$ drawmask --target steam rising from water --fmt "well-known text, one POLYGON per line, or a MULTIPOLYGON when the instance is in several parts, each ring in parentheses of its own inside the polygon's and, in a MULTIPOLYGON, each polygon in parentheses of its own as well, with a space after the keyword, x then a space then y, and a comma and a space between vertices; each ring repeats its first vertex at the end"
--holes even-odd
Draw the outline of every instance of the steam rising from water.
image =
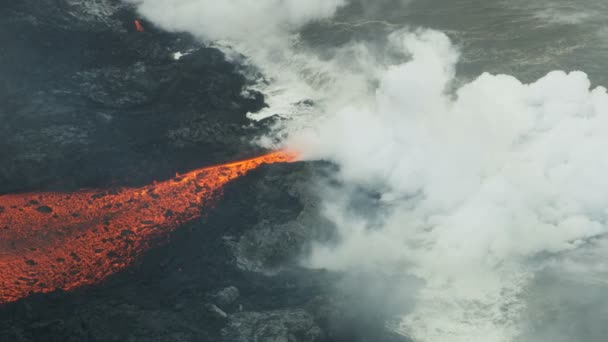
POLYGON ((532 84, 524 84, 512 76, 484 74, 465 84, 456 84, 454 71, 460 55, 445 34, 432 30, 396 31, 384 42, 352 43, 324 52, 323 58, 304 46, 293 32, 311 20, 328 18, 344 3, 340 1, 231 1, 217 2, 182 0, 176 5, 154 0, 139 1, 141 12, 167 29, 187 30, 206 40, 228 39, 224 45, 243 54, 272 81, 258 85, 268 96, 270 107, 256 117, 278 114, 289 119, 278 128, 275 135, 261 140, 265 144, 287 143, 302 151, 306 158, 333 160, 340 168, 339 178, 344 187, 325 189, 324 215, 335 223, 341 240, 336 245, 318 244, 305 262, 310 266, 336 270, 397 273, 422 280, 424 285, 415 295, 415 307, 406 309, 397 330, 417 341, 475 341, 554 340, 558 333, 539 332, 539 327, 551 326, 542 314, 557 301, 537 289, 544 278, 556 279, 551 288, 570 298, 577 292, 605 287, 608 280, 608 266, 604 264, 608 213, 608 159, 602 157, 608 140, 608 95, 603 87, 592 89, 585 73, 554 71, 532 84), (357 187, 381 193, 370 213, 354 215, 349 189, 357 187), (535 328, 527 322, 540 319, 535 328))
POLYGON ((353 219, 344 200, 326 204, 326 215, 339 226, 342 242, 336 246, 318 246, 311 255, 310 265, 341 270, 384 268, 397 269, 423 279, 427 284, 418 295, 416 309, 403 320, 402 330, 421 341, 512 341, 521 332, 519 317, 526 308, 521 298, 534 273, 568 252, 592 249, 606 232, 608 184, 602 177, 608 170, 608 161, 602 158, 603 149, 608 145, 608 96, 604 88, 591 89, 586 74, 554 72, 532 84, 523 84, 511 76, 485 74, 457 89, 454 98, 446 95, 447 87, 452 80, 457 54, 444 34, 432 31, 396 34, 391 37, 393 48, 403 48, 413 55, 411 61, 387 68, 381 76, 374 100, 364 106, 347 107, 325 120, 303 138, 311 157, 335 161, 341 168, 342 179, 346 182, 383 190, 382 204, 389 210, 380 224, 359 218, 353 219))

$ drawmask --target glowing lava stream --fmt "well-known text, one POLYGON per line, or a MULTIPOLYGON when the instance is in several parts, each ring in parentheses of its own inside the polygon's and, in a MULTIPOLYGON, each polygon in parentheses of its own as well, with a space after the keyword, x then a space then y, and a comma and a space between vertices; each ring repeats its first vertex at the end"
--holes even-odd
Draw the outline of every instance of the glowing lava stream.
POLYGON ((226 183, 265 163, 291 162, 296 158, 288 152, 275 152, 260 157, 228 164, 200 169, 166 181, 139 188, 122 188, 109 191, 85 190, 74 193, 32 193, 0 196, 0 304, 17 300, 34 293, 46 293, 60 289, 65 290, 96 283, 131 264, 137 256, 158 243, 181 224, 199 217, 203 214, 202 209, 214 201, 226 183))

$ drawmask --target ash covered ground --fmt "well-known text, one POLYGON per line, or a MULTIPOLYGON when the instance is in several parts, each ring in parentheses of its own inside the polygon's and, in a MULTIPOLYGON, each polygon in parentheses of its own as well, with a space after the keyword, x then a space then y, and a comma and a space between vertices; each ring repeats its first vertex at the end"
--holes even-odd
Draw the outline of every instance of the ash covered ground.
MULTIPOLYGON (((168 178, 179 172, 262 153, 250 141, 264 132, 273 119, 254 123, 245 116, 264 107, 264 97, 258 93, 242 94, 246 83, 239 66, 228 62, 219 50, 203 46, 188 35, 167 33, 142 20, 146 32, 137 32, 132 21, 137 18, 132 8, 108 0, 100 13, 95 1, 27 0, 0 4, 0 161, 0 194, 33 191, 70 191, 82 188, 110 188, 114 186, 137 186, 168 178), (193 50, 177 61, 173 52, 193 50)), ((364 297, 352 298, 334 291, 343 282, 340 274, 305 270, 297 266, 297 257, 312 239, 330 238, 332 226, 319 217, 315 194, 309 190, 308 180, 328 167, 320 162, 265 166, 228 185, 219 204, 204 218, 182 226, 167 245, 151 251, 133 267, 99 284, 72 292, 33 296, 0 307, 0 342, 195 341, 402 341, 384 327, 386 311, 382 314, 365 309, 364 297)))

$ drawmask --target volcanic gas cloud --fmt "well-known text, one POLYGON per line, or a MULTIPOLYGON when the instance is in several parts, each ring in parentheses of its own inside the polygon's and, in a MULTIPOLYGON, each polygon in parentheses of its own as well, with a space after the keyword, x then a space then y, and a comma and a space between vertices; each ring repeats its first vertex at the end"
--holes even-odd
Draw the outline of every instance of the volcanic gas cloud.
POLYGON ((0 196, 0 304, 17 300, 34 293, 48 293, 59 289, 68 290, 84 285, 97 283, 108 276, 127 267, 143 252, 162 241, 181 224, 201 216, 204 208, 213 203, 226 183, 265 163, 293 162, 294 156, 285 152, 276 152, 256 158, 228 164, 200 169, 169 180, 139 188, 120 188, 109 191, 85 190, 74 193, 32 193, 0 196))

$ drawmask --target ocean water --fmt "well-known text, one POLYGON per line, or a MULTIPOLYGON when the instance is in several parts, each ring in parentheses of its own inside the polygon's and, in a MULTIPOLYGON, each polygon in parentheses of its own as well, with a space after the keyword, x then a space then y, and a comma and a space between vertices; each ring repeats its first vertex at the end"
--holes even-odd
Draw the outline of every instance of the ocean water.
POLYGON ((462 0, 386 0, 374 2, 359 0, 339 12, 335 19, 318 24, 311 24, 304 32, 305 39, 310 45, 326 47, 354 39, 369 40, 381 39, 386 33, 403 27, 436 29, 446 33, 462 51, 459 69, 463 77, 475 77, 483 72, 511 74, 527 82, 537 79, 552 70, 581 70, 589 74, 594 84, 608 85, 605 58, 608 48, 608 27, 606 20, 608 13, 608 2, 595 0, 572 1, 568 0, 494 0, 484 1, 462 0))

